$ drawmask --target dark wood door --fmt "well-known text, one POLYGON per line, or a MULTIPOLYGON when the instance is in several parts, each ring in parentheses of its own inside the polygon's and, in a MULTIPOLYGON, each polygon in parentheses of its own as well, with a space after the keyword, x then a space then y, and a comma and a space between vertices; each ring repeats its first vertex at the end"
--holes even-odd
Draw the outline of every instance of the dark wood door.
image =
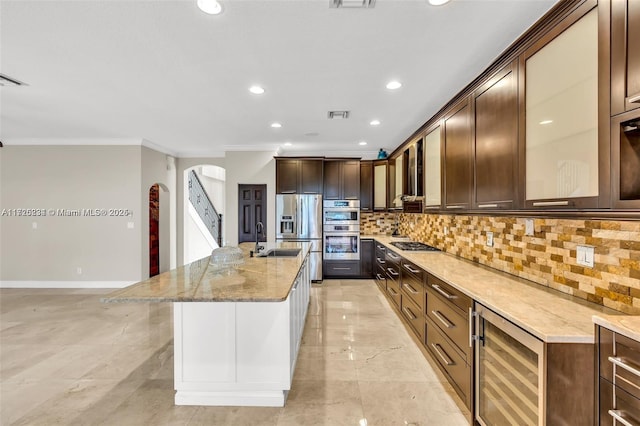
POLYGON ((611 2, 611 113, 614 115, 640 107, 640 0, 616 0, 611 2))
POLYGON ((263 231, 259 237, 259 241, 266 241, 267 230, 266 211, 266 185, 248 185, 240 184, 238 192, 238 242, 256 242, 256 224, 261 221, 264 227, 263 231))
POLYGON ((341 169, 342 161, 326 161, 324 164, 324 199, 334 200, 338 200, 342 198, 341 185, 341 177, 342 167, 341 169))
POLYGON ((323 160, 299 160, 299 180, 300 184, 299 193, 306 194, 322 194, 323 190, 323 160))
POLYGON ((474 207, 482 209, 503 208, 513 208, 516 195, 518 177, 517 170, 518 118, 517 63, 512 63, 502 70, 475 93, 475 200, 474 207))
POLYGON ((360 164, 360 209, 364 211, 368 211, 373 210, 373 165, 371 161, 362 161, 360 164))
POLYGON ((342 165, 342 185, 343 199, 350 200, 356 200, 360 198, 360 160, 354 161, 345 161, 342 165))
POLYGON ((298 187, 298 170, 299 164, 298 160, 284 160, 276 159, 276 193, 283 194, 290 194, 297 193, 298 187))
POLYGON ((468 99, 466 99, 456 105, 444 118, 445 148, 445 206, 450 209, 465 209, 469 207, 470 201, 472 178, 472 156, 470 110, 468 99))

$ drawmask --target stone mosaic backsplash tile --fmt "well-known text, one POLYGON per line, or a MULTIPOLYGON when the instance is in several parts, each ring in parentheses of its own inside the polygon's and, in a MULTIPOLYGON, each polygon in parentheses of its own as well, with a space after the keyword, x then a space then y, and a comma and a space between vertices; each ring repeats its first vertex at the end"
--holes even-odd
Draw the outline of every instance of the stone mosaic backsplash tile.
MULTIPOLYGON (((420 214, 399 213, 400 233, 407 235, 413 240, 423 242, 458 256, 535 282, 590 301, 630 314, 640 314, 640 221, 624 221, 540 218, 534 219, 534 236, 525 236, 525 218, 480 216, 420 214), (595 264, 593 268, 578 265, 576 259, 576 248, 578 244, 595 246, 595 264), (488 231, 493 232, 494 247, 485 246, 488 231)), ((368 234, 390 234, 396 217, 393 213, 370 213, 361 215, 361 231, 368 234)))

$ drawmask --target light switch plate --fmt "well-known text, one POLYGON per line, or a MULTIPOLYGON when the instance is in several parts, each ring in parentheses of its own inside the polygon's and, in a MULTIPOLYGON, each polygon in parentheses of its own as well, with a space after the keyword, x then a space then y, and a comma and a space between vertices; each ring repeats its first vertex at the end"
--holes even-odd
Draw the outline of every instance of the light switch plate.
POLYGON ((129 229, 133 229, 134 227, 134 222, 127 222, 127 228, 129 229))
POLYGON ((445 226, 444 229, 444 235, 448 235, 449 232, 448 227, 445 226))
POLYGON ((577 263, 580 265, 593 268, 594 266, 594 247, 585 245, 577 245, 576 257, 577 263))
POLYGON ((534 220, 532 219, 527 218, 526 220, 525 218, 525 235, 528 236, 534 236, 534 220))
POLYGON ((486 242, 486 246, 491 247, 493 247, 494 243, 493 234, 493 232, 487 232, 486 236, 487 236, 486 242))
POLYGON ((38 223, 36 222, 32 222, 32 229, 37 229, 38 227, 38 223))

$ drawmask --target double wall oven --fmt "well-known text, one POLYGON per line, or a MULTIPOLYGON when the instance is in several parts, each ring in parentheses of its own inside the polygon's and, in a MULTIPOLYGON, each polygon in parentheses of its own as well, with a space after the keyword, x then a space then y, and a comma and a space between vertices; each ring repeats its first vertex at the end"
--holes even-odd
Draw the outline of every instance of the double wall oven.
POLYGON ((359 200, 325 200, 323 203, 323 257, 327 260, 360 260, 360 204, 359 200))

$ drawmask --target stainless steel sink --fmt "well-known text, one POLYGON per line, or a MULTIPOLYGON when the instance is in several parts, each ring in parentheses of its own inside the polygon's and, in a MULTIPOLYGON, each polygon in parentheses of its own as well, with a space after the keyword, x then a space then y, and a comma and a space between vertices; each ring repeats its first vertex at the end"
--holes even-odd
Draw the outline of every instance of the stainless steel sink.
POLYGON ((260 257, 297 257, 301 250, 300 248, 273 248, 275 249, 270 249, 264 252, 259 253, 257 256, 260 257))

